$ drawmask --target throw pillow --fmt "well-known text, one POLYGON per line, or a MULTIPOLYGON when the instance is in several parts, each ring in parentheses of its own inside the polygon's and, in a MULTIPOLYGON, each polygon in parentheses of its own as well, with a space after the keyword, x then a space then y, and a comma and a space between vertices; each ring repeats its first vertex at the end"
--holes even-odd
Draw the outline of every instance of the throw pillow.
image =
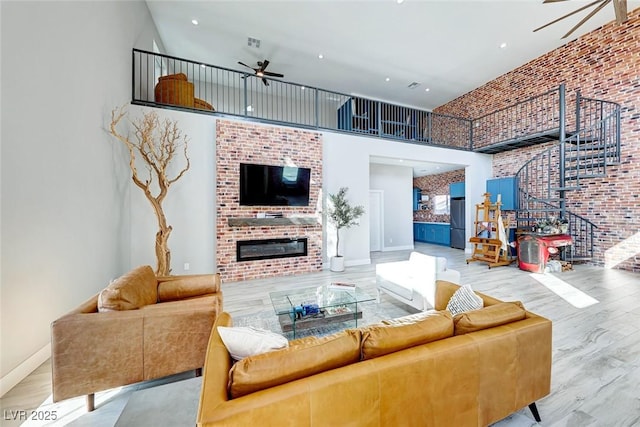
POLYGON ((453 294, 447 305, 446 309, 450 311, 453 316, 462 313, 483 308, 484 303, 481 297, 475 294, 470 285, 463 285, 453 294))
POLYGON ((288 340, 283 336, 273 332, 257 328, 249 327, 230 327, 218 326, 218 332, 224 344, 232 358, 236 360, 240 360, 246 357, 263 353, 273 350, 284 348, 288 346, 288 340))

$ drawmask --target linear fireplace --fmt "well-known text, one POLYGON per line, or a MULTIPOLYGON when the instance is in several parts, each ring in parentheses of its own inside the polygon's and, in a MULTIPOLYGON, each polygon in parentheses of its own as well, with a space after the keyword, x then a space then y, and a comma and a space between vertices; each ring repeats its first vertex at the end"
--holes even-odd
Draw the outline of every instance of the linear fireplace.
POLYGON ((278 238, 276 239, 268 239, 254 240, 236 241, 237 262, 256 260, 291 257, 307 256, 307 238, 278 238))

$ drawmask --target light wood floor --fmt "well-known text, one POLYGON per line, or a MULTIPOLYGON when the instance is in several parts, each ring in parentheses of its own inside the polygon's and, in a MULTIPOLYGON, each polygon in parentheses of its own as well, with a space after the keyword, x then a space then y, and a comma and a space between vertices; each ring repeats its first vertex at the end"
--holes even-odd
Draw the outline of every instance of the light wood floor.
MULTIPOLYGON (((488 269, 486 263, 474 262, 466 264, 464 251, 426 244, 416 243, 416 250, 424 253, 448 257, 449 267, 460 271, 463 283, 472 285, 474 289, 504 300, 521 300, 526 308, 553 321, 553 362, 551 395, 537 402, 544 426, 595 427, 640 426, 640 274, 583 265, 574 265, 574 270, 561 273, 537 275, 519 270, 516 265, 488 269), (580 308, 571 304, 583 305, 587 298, 585 294, 599 302, 580 308)), ((410 251, 372 253, 372 265, 348 267, 344 273, 323 272, 310 274, 223 284, 225 310, 237 316, 270 308, 269 292, 299 286, 312 286, 338 280, 354 282, 371 292, 375 292, 375 263, 407 259, 410 251)), ((1 409, 36 409, 50 394, 51 380, 50 363, 46 362, 0 400, 1 409)), ((388 295, 382 297, 391 300, 388 295)))

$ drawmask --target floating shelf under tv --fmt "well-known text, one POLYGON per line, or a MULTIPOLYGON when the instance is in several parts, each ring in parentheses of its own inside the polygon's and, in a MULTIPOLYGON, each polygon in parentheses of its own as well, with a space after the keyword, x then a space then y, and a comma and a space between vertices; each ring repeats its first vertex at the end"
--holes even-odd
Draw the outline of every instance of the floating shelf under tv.
POLYGON ((237 217, 233 218, 228 218, 228 225, 232 227, 244 227, 267 226, 279 226, 296 225, 309 226, 320 225, 316 217, 292 217, 270 218, 256 218, 248 217, 240 218, 237 217))

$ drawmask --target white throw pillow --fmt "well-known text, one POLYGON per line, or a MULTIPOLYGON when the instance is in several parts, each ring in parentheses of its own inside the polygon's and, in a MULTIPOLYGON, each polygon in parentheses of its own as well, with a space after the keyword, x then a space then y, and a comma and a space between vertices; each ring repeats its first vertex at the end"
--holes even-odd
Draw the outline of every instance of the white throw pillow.
POLYGON ((470 285, 463 285, 453 294, 448 303, 446 309, 450 311, 453 316, 462 313, 483 308, 483 301, 481 297, 475 294, 470 285))
POLYGON ((288 346, 288 341, 284 336, 267 330, 250 327, 230 327, 218 326, 217 330, 225 346, 233 359, 240 360, 246 357, 262 353, 269 351, 283 348, 288 346))

